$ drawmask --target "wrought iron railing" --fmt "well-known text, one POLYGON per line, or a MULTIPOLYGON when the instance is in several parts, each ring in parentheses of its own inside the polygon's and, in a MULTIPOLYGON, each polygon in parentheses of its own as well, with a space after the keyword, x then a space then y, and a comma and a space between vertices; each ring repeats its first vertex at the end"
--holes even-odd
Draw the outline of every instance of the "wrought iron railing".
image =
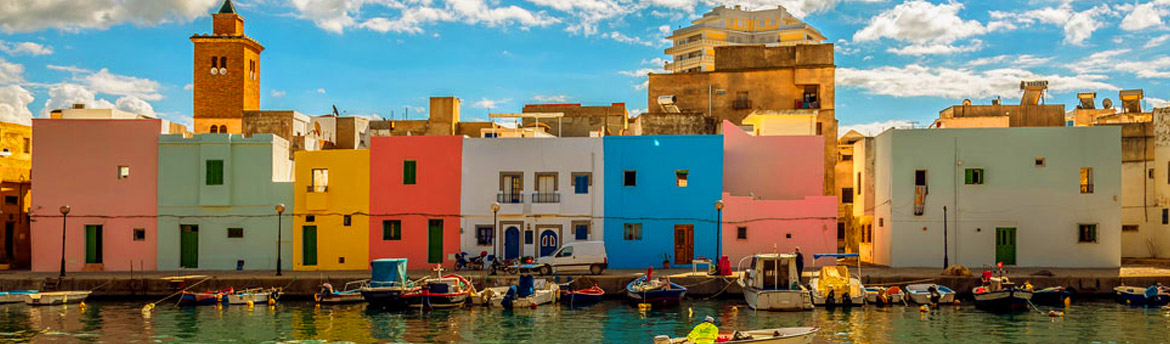
POLYGON ((560 193, 532 193, 532 203, 560 203, 560 193))
POLYGON ((497 202, 502 203, 509 203, 516 204, 523 203, 523 198, 521 193, 499 193, 497 196, 497 202))

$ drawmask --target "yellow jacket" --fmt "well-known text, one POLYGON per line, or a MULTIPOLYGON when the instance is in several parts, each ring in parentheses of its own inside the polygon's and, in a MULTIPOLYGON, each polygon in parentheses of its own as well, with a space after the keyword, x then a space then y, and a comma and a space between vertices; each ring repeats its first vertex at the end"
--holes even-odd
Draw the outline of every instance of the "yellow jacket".
POLYGON ((714 344, 718 336, 718 328, 713 324, 707 322, 703 322, 695 327, 687 336, 687 341, 697 344, 714 344))

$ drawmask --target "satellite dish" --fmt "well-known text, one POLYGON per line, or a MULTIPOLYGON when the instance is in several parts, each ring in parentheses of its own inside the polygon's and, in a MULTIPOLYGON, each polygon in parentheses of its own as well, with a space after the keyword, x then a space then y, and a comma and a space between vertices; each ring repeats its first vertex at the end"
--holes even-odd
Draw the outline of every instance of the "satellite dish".
POLYGON ((969 99, 965 99, 962 101, 962 105, 965 106, 970 106, 971 104, 971 100, 969 99))
POLYGON ((1112 109, 1112 104, 1113 106, 1111 99, 1107 98, 1105 98, 1102 103, 1103 108, 1106 109, 1112 109))
POLYGON ((226 75, 227 73, 227 69, 225 68, 219 68, 219 74, 222 75, 226 75))
POLYGON ((218 69, 216 68, 211 68, 210 73, 212 75, 217 75, 218 73, 218 69))

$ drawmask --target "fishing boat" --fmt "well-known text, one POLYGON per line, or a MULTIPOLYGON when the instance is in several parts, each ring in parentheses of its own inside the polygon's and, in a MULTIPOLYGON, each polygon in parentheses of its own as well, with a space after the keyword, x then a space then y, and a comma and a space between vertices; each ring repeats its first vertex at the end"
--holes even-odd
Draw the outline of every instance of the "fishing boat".
POLYGON ((1038 305, 1059 306, 1066 306, 1070 304, 1071 300, 1072 292, 1065 287, 1061 286, 1055 286, 1033 291, 1031 302, 1038 305))
POLYGON ((36 306, 51 305, 74 304, 83 302, 91 293, 91 291, 60 291, 58 292, 44 292, 29 294, 27 294, 26 304, 36 306))
POLYGON ((1012 313, 1028 311, 1032 293, 1029 287, 1017 285, 1008 278, 1000 267, 994 276, 988 277, 989 273, 985 273, 984 285, 975 287, 972 291, 977 309, 995 313, 1012 313))
MULTIPOLYGON (((442 308, 450 308, 462 306, 468 302, 471 295, 475 292, 474 285, 464 277, 457 274, 449 274, 447 275, 425 279, 418 284, 422 286, 422 292, 421 299, 416 303, 412 303, 411 305, 417 304, 423 307, 442 308)), ((440 274, 442 269, 436 269, 440 274)))
POLYGON ((905 294, 902 289, 896 286, 888 287, 872 286, 865 288, 865 296, 867 304, 878 305, 897 305, 904 304, 905 300, 905 294))
POLYGON ((648 276, 641 276, 628 284, 626 288, 627 296, 632 302, 666 306, 679 304, 685 295, 687 288, 675 283, 670 282, 668 278, 648 278, 648 276))
POLYGON ((506 309, 530 308, 555 302, 560 292, 558 284, 550 283, 543 279, 535 279, 530 275, 521 275, 516 285, 487 288, 481 295, 481 302, 490 307, 498 307, 506 309))
POLYGON ((25 302, 30 294, 34 294, 40 292, 35 290, 11 290, 13 291, 0 292, 0 304, 13 303, 20 303, 25 302))
MULTIPOLYGON (((836 306, 850 307, 863 305, 865 301, 865 294, 864 287, 859 279, 851 276, 847 266, 824 266, 817 277, 810 279, 809 287, 814 305, 831 307, 836 306)), ((853 257, 858 258, 858 273, 860 273, 860 258, 857 253, 849 254, 814 254, 814 259, 827 257, 836 258, 844 258, 853 257)))
MULTIPOLYGON (((812 327, 795 327, 793 328, 780 328, 729 332, 731 333, 720 333, 716 342, 733 344, 740 343, 763 344, 804 344, 811 343, 819 329, 812 327)), ((686 338, 674 338, 664 335, 655 336, 653 343, 658 344, 688 343, 686 338)))
POLYGON ((948 287, 936 284, 923 283, 921 284, 912 284, 905 287, 905 293, 909 295, 909 299, 913 302, 920 305, 941 304, 954 303, 955 292, 948 287))
POLYGON ((323 283, 318 293, 314 295, 314 299, 317 303, 328 304, 339 304, 364 302, 364 298, 361 293, 361 288, 368 286, 369 280, 348 281, 342 290, 337 290, 329 283, 323 283))
POLYGON ((407 258, 393 258, 391 259, 377 259, 371 262, 372 277, 367 287, 362 288, 360 292, 366 302, 372 307, 386 309, 400 309, 422 303, 423 289, 406 278, 407 258))
POLYGON ((1119 286, 1114 288, 1116 295, 1116 300, 1120 303, 1137 306, 1162 306, 1170 303, 1170 289, 1159 284, 1147 287, 1119 286))
POLYGON ((571 283, 564 283, 559 288, 562 294, 560 298, 561 302, 572 306, 593 304, 601 302, 605 295, 605 291, 596 284, 589 288, 581 289, 571 289, 571 283))
POLYGON ((813 309, 812 297, 807 288, 802 285, 796 272, 796 254, 758 254, 740 259, 740 266, 746 259, 751 258, 751 263, 748 270, 737 269, 744 272, 737 281, 743 290, 745 299, 751 309, 773 311, 800 311, 813 309))
POLYGON ((227 302, 229 305, 264 304, 271 302, 275 302, 281 293, 280 288, 252 288, 248 289, 242 290, 227 295, 227 302))
POLYGON ((207 291, 198 293, 187 291, 182 291, 177 305, 180 307, 190 307, 197 306, 221 304, 227 302, 227 295, 234 294, 234 289, 230 288, 228 289, 213 291, 207 291))

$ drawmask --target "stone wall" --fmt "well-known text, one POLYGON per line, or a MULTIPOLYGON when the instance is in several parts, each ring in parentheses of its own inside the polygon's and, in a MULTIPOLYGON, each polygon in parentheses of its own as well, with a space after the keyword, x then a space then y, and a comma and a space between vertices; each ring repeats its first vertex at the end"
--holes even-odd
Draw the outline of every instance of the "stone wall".
POLYGON ((718 121, 701 113, 644 113, 634 119, 634 123, 631 127, 634 135, 700 135, 715 134, 719 133, 718 121))
MULTIPOLYGON (((616 135, 628 127, 628 113, 624 103, 614 103, 608 106, 582 106, 578 104, 535 104, 525 105, 521 112, 528 113, 559 112, 565 115, 559 119, 542 119, 540 123, 550 125, 549 133, 562 137, 588 137, 591 131, 599 131, 607 129, 610 134, 616 135)), ((535 119, 529 118, 524 118, 521 123, 526 127, 535 124, 535 119)))
POLYGON ((802 44, 793 46, 768 47, 761 45, 740 45, 715 47, 715 71, 724 71, 754 69, 771 68, 822 67, 834 65, 833 44, 802 44))

